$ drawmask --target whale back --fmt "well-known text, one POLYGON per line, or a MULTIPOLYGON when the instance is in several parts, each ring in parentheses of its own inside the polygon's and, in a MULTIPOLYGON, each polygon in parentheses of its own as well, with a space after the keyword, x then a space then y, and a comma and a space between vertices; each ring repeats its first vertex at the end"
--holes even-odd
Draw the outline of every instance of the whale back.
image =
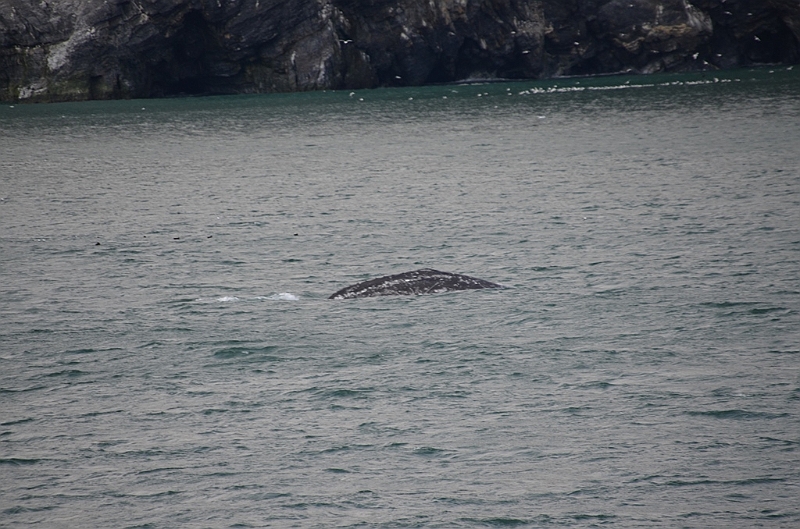
POLYGON ((503 288, 501 285, 477 278, 464 275, 440 271, 428 268, 381 277, 365 281, 346 287, 332 294, 328 299, 345 299, 393 295, 416 295, 445 292, 449 291, 494 288, 503 288))

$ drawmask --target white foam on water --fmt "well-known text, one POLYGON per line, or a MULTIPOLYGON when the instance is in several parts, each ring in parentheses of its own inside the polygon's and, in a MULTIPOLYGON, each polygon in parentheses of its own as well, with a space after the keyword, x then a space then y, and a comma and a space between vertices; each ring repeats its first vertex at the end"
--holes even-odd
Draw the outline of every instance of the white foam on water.
POLYGON ((299 300, 299 297, 290 293, 284 292, 282 293, 275 294, 269 297, 269 299, 274 300, 296 301, 299 300))
POLYGON ((660 83, 631 83, 628 81, 622 84, 605 86, 576 86, 560 87, 556 85, 548 88, 531 88, 519 92, 518 95, 526 95, 552 93, 581 92, 588 91, 602 91, 621 90, 643 88, 649 88, 661 86, 672 86, 683 85, 688 86, 721 83, 738 82, 739 80, 713 78, 690 81, 672 81, 660 83))
POLYGON ((235 302, 240 301, 240 298, 239 298, 235 296, 222 296, 217 298, 216 297, 215 301, 222 302, 235 302))
POLYGON ((195 301, 203 303, 225 303, 272 300, 292 301, 296 301, 300 299, 298 296, 291 293, 283 292, 267 296, 240 297, 236 296, 228 295, 204 298, 197 298, 195 301))

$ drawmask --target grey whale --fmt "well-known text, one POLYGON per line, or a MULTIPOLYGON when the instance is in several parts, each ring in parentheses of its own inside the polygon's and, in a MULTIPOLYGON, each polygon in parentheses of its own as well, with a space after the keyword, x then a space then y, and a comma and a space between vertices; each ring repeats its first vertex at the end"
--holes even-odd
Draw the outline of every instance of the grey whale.
POLYGON ((505 288, 501 285, 469 276, 440 271, 428 268, 381 277, 361 282, 342 289, 331 295, 328 299, 346 299, 393 295, 415 295, 463 290, 494 288, 505 288))

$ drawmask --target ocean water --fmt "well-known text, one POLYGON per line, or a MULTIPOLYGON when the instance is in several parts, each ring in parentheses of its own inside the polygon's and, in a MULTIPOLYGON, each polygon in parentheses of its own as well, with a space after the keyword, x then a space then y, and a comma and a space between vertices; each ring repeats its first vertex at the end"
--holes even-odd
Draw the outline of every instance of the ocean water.
POLYGON ((0 527, 494 527, 799 527, 800 512, 800 69, 774 68, 709 74, 618 77, 365 91, 3 106, 0 115, 0 527), (425 267, 470 274, 511 288, 415 296, 328 301, 330 293, 360 280, 425 267))

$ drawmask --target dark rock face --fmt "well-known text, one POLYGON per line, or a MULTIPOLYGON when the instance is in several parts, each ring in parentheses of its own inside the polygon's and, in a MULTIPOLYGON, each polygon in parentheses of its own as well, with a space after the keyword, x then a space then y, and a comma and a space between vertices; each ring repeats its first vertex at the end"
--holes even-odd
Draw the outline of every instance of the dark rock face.
POLYGON ((800 58, 800 2, 793 0, 182 0, 0 0, 0 101, 51 101, 164 96, 183 94, 247 93, 328 89, 347 89, 448 82, 473 78, 536 78, 571 75, 725 68, 760 63, 796 63, 800 58))

